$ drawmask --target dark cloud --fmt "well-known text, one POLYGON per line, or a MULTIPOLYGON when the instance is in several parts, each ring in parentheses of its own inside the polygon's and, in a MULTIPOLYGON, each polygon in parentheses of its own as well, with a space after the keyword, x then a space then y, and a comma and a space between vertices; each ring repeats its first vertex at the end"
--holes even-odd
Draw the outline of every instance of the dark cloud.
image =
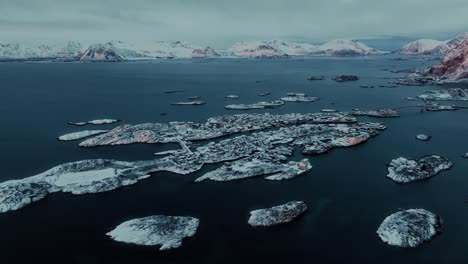
POLYGON ((223 46, 241 39, 299 38, 303 40, 320 41, 336 38, 372 38, 391 35, 441 38, 450 33, 468 30, 466 15, 468 8, 468 1, 463 0, 310 0, 177 0, 42 0, 0 0, 0 39, 29 38, 59 39, 70 38, 87 41, 97 41, 113 39, 144 41, 170 39, 180 39, 202 44, 207 43, 223 46))

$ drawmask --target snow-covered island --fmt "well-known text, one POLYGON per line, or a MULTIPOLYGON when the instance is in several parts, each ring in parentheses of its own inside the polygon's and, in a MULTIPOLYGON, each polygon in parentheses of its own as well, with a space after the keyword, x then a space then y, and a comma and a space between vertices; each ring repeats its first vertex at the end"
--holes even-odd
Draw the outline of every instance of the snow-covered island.
POLYGON ((116 123, 121 121, 123 120, 117 119, 111 119, 107 118, 105 119, 97 119, 88 121, 72 122, 68 122, 69 125, 82 126, 87 124, 98 125, 103 125, 116 123))
POLYGON ((233 104, 227 105, 226 104, 225 109, 234 110, 245 110, 260 109, 277 107, 281 106, 285 104, 285 102, 280 100, 274 100, 276 101, 271 101, 269 102, 263 101, 251 104, 233 104))
POLYGON ((108 132, 110 130, 87 130, 83 131, 75 132, 59 136, 57 139, 60 141, 71 141, 81 139, 92 136, 108 132))
POLYGON ((284 97, 280 98, 282 101, 287 102, 314 102, 319 100, 319 98, 317 97, 307 96, 304 94, 297 94, 289 93, 287 97, 284 97))
POLYGON ((138 161, 120 161, 104 159, 93 159, 65 163, 33 176, 17 180, 12 180, 0 183, 0 213, 19 209, 52 193, 61 192, 76 194, 99 193, 130 185, 162 171, 185 175, 201 170, 205 165, 226 162, 233 162, 205 175, 206 179, 222 179, 229 180, 264 175, 267 180, 282 180, 291 179, 311 169, 311 165, 307 160, 295 161, 287 161, 297 147, 304 151, 318 144, 326 144, 327 148, 353 146, 379 134, 386 127, 379 123, 357 122, 356 118, 346 113, 295 113, 275 115, 266 114, 247 114, 229 115, 209 118, 205 123, 186 122, 156 123, 148 123, 136 125, 122 125, 102 134, 86 139, 78 145, 85 147, 92 147, 142 143, 177 143, 182 147, 178 150, 161 153, 163 157, 138 161), (193 141, 210 140, 230 135, 234 137, 213 141, 194 148, 193 141), (246 133, 246 135, 233 135, 238 133, 246 133))
POLYGON ((392 160, 388 167, 388 173, 387 177, 393 180, 398 183, 408 183, 426 179, 436 175, 442 171, 450 169, 454 165, 451 161, 444 157, 437 155, 429 155, 420 158, 416 160, 402 157, 392 160))
POLYGON ((93 160, 86 160, 61 164, 51 169, 37 175, 20 180, 12 180, 0 183, 0 212, 5 212, 19 209, 33 202, 40 200, 50 193, 60 192, 67 192, 75 194, 98 193, 113 190, 120 187, 133 184, 150 176, 145 169, 137 169, 138 163, 116 161, 112 160, 98 159, 93 160))
POLYGON ((185 106, 190 105, 197 106, 206 104, 206 102, 198 100, 193 100, 195 101, 184 101, 173 103, 172 104, 172 105, 185 106))
POLYGON ((146 246, 160 246, 160 250, 167 250, 180 247, 184 238, 191 237, 195 235, 199 225, 199 221, 197 218, 180 216, 175 216, 155 215, 142 218, 134 219, 125 222, 119 225, 113 230, 107 233, 108 236, 115 241, 146 246))
POLYGON ((396 110, 392 109, 382 109, 380 110, 371 110, 365 111, 359 110, 353 111, 350 113, 351 115, 360 116, 365 116, 374 117, 383 118, 400 117, 399 113, 396 110))
POLYGON ((285 204, 280 205, 269 208, 262 209, 258 209, 250 212, 250 217, 248 221, 249 225, 256 227, 266 227, 273 226, 290 222, 294 220, 304 213, 307 209, 307 205, 302 201, 292 201, 285 204))
POLYGON ((433 137, 425 134, 418 134, 417 136, 416 134, 416 139, 420 140, 421 141, 428 141, 433 137))
POLYGON ((429 241, 436 236, 442 229, 440 217, 433 213, 423 209, 409 209, 397 212, 385 218, 378 229, 377 233, 381 240, 389 245, 407 248, 413 248, 419 246, 425 242, 429 241))

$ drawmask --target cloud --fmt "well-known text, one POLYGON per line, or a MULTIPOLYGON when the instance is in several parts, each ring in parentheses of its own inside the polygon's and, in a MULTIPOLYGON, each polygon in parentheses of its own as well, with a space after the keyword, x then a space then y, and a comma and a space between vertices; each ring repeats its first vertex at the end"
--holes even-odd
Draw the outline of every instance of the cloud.
POLYGON ((31 39, 40 40, 73 38, 74 40, 97 41, 113 39, 132 40, 136 42, 157 40, 180 39, 202 44, 207 43, 223 46, 242 39, 298 38, 314 41, 322 41, 334 38, 368 38, 393 35, 424 37, 441 37, 449 33, 467 30, 466 15, 468 8, 468 0, 394 0, 390 1, 378 0, 198 0, 82 0, 78 1, 64 0, 24 0, 0 1, 0 39, 31 39))

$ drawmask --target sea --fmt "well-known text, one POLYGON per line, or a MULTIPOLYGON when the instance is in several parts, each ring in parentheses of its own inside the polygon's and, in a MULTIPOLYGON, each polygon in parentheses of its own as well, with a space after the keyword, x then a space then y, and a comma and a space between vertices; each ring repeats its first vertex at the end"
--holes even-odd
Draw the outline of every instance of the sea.
MULTIPOLYGON (((304 263, 468 263, 468 223, 468 159, 461 158, 468 150, 468 110, 427 112, 415 107, 419 102, 406 99, 440 87, 379 87, 393 82, 406 73, 395 73, 390 71, 415 68, 424 70, 440 58, 385 56, 343 58, 331 57, 303 58, 249 59, 167 60, 146 62, 110 63, 84 63, 16 62, 0 63, 0 182, 32 176, 62 163, 87 159, 102 158, 128 161, 154 159, 153 152, 180 148, 177 144, 140 144, 86 149, 78 147, 79 141, 59 142, 56 138, 63 134, 96 127, 75 127, 66 123, 103 118, 115 118, 129 124, 180 121, 204 122, 208 117, 241 113, 309 113, 331 108, 341 111, 398 108, 401 117, 384 119, 360 117, 359 119, 380 122, 388 126, 387 130, 363 144, 354 147, 334 149, 326 154, 308 157, 313 167, 311 171, 292 180, 277 182, 265 181, 262 177, 229 182, 210 182, 194 183, 194 179, 223 164, 208 165, 198 172, 184 176, 171 173, 159 172, 136 184, 105 193, 82 195, 55 193, 40 201, 16 211, 0 214, 0 263, 65 263, 69 264, 120 263, 304 263), (130 219, 160 214, 198 217, 201 223, 195 236, 184 240, 181 248, 160 252, 158 248, 124 244, 113 241, 105 235, 119 224, 130 219), (422 207, 441 216, 443 222, 442 233, 433 240, 414 249, 403 249, 384 244, 375 233, 385 217, 399 210, 422 207), (430 154, 441 154, 454 162, 453 168, 425 181, 402 185, 387 179, 387 164, 396 157, 416 158, 430 154), (251 210, 282 204, 293 200, 301 200, 307 203, 308 211, 294 222, 271 228, 254 228, 246 224, 251 210), (291 91, 321 98, 315 103, 288 103, 276 109, 239 111, 223 109, 226 104, 277 100, 291 91), (199 96, 207 104, 200 106, 177 106, 170 103, 187 100, 192 96, 199 96), (357 82, 337 83, 330 78, 343 74, 360 76, 357 82), (415 136, 421 133, 432 135, 432 140, 425 142, 416 140, 415 136), (324 81, 307 81, 306 76, 326 76, 324 81), (239 99, 226 99, 229 94, 240 95, 239 99), (360 85, 374 85, 376 88, 361 88, 360 85), (183 90, 178 93, 164 93, 172 90, 183 90), (263 98, 257 94, 272 92, 263 98)), ((299 149, 291 159, 296 160, 303 158, 299 149)), ((118 124, 99 126, 110 129, 118 124)), ((462 102, 454 102, 458 105, 468 105, 462 102)))

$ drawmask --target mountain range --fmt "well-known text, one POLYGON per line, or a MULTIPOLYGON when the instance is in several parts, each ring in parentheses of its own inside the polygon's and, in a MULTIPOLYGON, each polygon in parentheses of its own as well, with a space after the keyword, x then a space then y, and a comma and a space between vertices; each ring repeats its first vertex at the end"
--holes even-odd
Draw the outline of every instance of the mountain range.
MULTIPOLYGON (((25 45, 20 43, 0 42, 0 60, 48 60, 75 61, 107 61, 111 62, 176 58, 267 58, 297 56, 351 56, 382 55, 390 52, 380 51, 370 47, 357 40, 337 39, 318 45, 302 42, 293 42, 281 40, 259 41, 245 41, 236 43, 226 50, 216 50, 208 46, 203 47, 180 41, 164 41, 154 42, 144 45, 137 45, 120 41, 113 41, 105 43, 99 43, 88 46, 83 45, 77 42, 67 42, 60 44, 25 45)), ((452 39, 443 41, 424 39, 414 41, 405 45, 400 49, 399 53, 415 55, 424 54, 443 55, 458 45, 464 40, 468 39, 468 33, 464 33, 452 39)))

